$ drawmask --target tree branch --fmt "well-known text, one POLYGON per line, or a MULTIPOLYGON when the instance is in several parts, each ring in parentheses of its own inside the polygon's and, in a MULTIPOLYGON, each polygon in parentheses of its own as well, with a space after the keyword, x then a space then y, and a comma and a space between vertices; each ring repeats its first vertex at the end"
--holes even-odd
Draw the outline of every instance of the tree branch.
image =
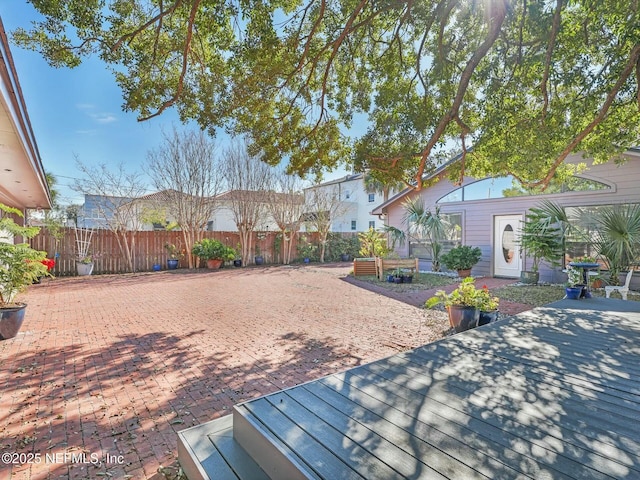
POLYGON ((557 36, 559 32, 561 24, 561 15, 563 4, 563 0, 557 0, 556 8, 554 14, 552 25, 552 29, 550 34, 545 57, 545 63, 543 77, 541 84, 541 89, 543 97, 543 104, 541 120, 544 126, 549 104, 549 99, 547 87, 552 58, 553 50, 555 46, 557 36))
MULTIPOLYGON (((187 33, 182 53, 182 66, 176 89, 172 97, 162 103, 156 112, 148 116, 139 118, 138 121, 145 121, 158 116, 175 103, 180 96, 184 87, 184 80, 186 75, 188 64, 188 56, 191 46, 193 35, 193 31, 195 19, 201 0, 194 0, 190 13, 187 25, 187 33)), ((180 1, 178 0, 174 6, 180 1)))
POLYGON ((578 145, 584 139, 606 118, 608 111, 620 90, 635 69, 637 70, 640 59, 640 44, 636 44, 631 51, 629 60, 627 63, 620 76, 607 96, 603 104, 595 118, 580 132, 574 137, 555 160, 546 176, 541 181, 525 184, 529 187, 536 187, 540 186, 544 191, 560 166, 566 158, 578 145))
POLYGON ((464 69, 461 76, 457 91, 450 109, 440 120, 434 131, 432 136, 422 153, 419 166, 415 176, 416 186, 416 190, 422 189, 422 179, 426 166, 426 162, 433 148, 445 131, 450 122, 457 116, 469 84, 473 73, 482 59, 484 58, 497 39, 501 30, 502 25, 506 17, 506 7, 504 0, 500 2, 495 2, 495 16, 489 20, 490 24, 487 36, 481 45, 471 57, 464 69))

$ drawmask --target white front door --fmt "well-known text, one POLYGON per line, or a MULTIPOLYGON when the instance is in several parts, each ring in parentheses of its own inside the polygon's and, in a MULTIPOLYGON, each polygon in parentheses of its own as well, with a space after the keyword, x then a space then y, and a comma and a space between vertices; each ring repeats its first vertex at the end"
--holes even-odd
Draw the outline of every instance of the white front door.
POLYGON ((521 270, 521 262, 520 249, 517 242, 523 218, 522 215, 510 215, 506 216, 494 216, 494 275, 502 277, 518 278, 521 270))

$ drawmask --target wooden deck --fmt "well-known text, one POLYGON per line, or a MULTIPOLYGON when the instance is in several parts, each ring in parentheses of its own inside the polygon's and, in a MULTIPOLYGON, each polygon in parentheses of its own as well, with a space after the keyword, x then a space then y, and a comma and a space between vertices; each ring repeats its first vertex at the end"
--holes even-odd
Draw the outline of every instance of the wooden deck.
POLYGON ((179 442, 179 459, 189 479, 212 478, 259 478, 382 479, 422 478, 437 479, 640 479, 640 303, 617 300, 591 299, 582 301, 567 300, 401 354, 235 406, 234 415, 181 432, 179 442), (227 443, 220 449, 221 431, 227 443))

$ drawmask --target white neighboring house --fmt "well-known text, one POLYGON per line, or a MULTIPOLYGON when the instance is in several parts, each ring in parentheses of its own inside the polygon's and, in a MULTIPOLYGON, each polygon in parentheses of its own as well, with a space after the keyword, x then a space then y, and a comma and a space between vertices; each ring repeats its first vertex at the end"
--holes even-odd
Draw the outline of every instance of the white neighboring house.
POLYGON ((367 192, 364 180, 364 174, 352 174, 344 177, 319 184, 304 189, 305 201, 309 211, 313 210, 311 206, 314 191, 320 189, 325 190, 327 195, 333 194, 338 195, 343 205, 342 213, 332 221, 331 232, 362 232, 372 228, 377 229, 383 227, 384 223, 378 216, 370 214, 374 208, 383 202, 383 196, 381 192, 367 192))
MULTIPOLYGON (((272 197, 273 192, 259 192, 230 190, 211 198, 212 206, 212 213, 205 227, 207 231, 238 232, 231 204, 235 200, 246 200, 265 204, 260 222, 256 226, 255 231, 278 231, 279 229, 276 222, 268 210, 268 203, 272 197)), ((139 213, 143 214, 144 210, 155 210, 160 212, 164 203, 168 197, 165 190, 135 199, 139 213)), ((151 223, 147 222, 142 224, 141 230, 161 230, 176 220, 167 214, 164 223, 151 223)))

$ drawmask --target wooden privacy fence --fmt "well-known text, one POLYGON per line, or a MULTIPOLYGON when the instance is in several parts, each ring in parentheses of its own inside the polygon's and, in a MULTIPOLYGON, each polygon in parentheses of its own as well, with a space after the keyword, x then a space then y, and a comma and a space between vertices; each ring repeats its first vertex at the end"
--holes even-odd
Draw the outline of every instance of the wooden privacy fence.
MULTIPOLYGON (((152 271, 153 263, 158 263, 165 269, 169 254, 163 245, 170 243, 184 249, 184 243, 181 231, 138 231, 128 233, 129 242, 135 240, 133 254, 135 271, 152 271)), ((75 263, 77 258, 76 241, 73 228, 63 228, 60 239, 54 238, 44 227, 37 236, 30 240, 31 246, 36 249, 46 251, 48 256, 57 260, 53 273, 57 276, 76 275, 75 263)), ((94 231, 88 253, 95 258, 93 272, 98 274, 115 273, 124 273, 129 272, 126 259, 120 250, 115 234, 109 230, 99 229, 94 231)), ((281 255, 278 247, 280 243, 276 238, 279 232, 253 232, 253 249, 257 244, 266 263, 279 263, 281 255)), ((239 250, 239 232, 227 232, 205 231, 202 237, 214 239, 239 250)), ((316 233, 304 233, 308 242, 317 243, 316 233)), ((189 264, 184 257, 180 262, 180 267, 185 268, 189 264)))

